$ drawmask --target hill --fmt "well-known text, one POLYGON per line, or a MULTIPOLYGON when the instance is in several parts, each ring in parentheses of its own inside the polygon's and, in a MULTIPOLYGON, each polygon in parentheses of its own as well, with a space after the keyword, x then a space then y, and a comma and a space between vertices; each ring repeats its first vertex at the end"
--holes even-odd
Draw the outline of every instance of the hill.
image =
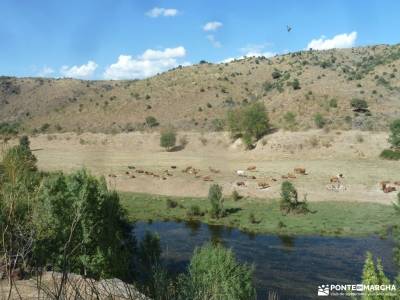
POLYGON ((0 77, 0 132, 17 129, 28 132, 97 132, 112 133, 154 129, 170 124, 182 130, 206 131, 220 130, 227 110, 256 101, 264 102, 274 126, 291 130, 304 130, 321 126, 339 129, 384 130, 392 119, 400 117, 400 45, 379 45, 359 48, 296 52, 270 58, 256 57, 240 59, 229 63, 213 64, 205 62, 186 67, 180 67, 144 80, 114 81, 89 81, 70 79, 26 78, 0 77), (356 109, 350 105, 352 99, 366 100, 368 109, 356 109), (320 114, 320 122, 315 122, 315 114, 320 114), (146 120, 150 115, 156 120, 146 120))

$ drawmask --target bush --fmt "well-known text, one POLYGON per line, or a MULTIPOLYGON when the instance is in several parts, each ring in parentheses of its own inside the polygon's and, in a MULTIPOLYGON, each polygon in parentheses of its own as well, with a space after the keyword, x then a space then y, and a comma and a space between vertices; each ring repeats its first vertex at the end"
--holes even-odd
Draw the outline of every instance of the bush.
POLYGON ((294 79, 291 84, 291 85, 295 91, 296 90, 301 89, 300 84, 298 79, 294 79))
POLYGON ((280 207, 281 211, 283 211, 287 213, 291 212, 300 213, 304 213, 308 212, 307 202, 306 201, 300 202, 298 199, 298 195, 297 191, 291 182, 287 181, 284 181, 281 186, 281 194, 280 207))
POLYGON ((1 124, 0 122, 0 135, 14 135, 18 134, 18 132, 19 124, 17 123, 2 122, 1 124))
POLYGON ((386 149, 381 152, 380 156, 382 159, 393 160, 400 160, 400 151, 395 151, 390 149, 386 149))
POLYGON ((232 198, 234 201, 238 201, 243 197, 236 191, 238 190, 233 190, 232 194, 232 198))
POLYGON ((317 127, 318 128, 322 128, 326 125, 326 121, 324 117, 319 113, 318 113, 316 114, 315 114, 314 118, 314 122, 317 127))
POLYGON ((210 186, 208 196, 211 205, 211 209, 210 211, 211 217, 215 218, 219 218, 224 216, 223 202, 222 187, 217 184, 214 184, 210 186))
POLYGON ((280 71, 275 69, 272 73, 272 75, 271 73, 273 79, 277 79, 281 77, 281 73, 280 71))
POLYGON ((355 98, 353 98, 350 103, 354 111, 366 111, 368 110, 368 106, 367 102, 363 99, 355 98))
POLYGON ((172 147, 174 147, 176 143, 176 133, 174 129, 172 128, 167 128, 161 132, 160 141, 160 146, 166 148, 167 151, 170 151, 172 147))
POLYGON ((202 214, 200 207, 197 205, 191 205, 188 211, 187 212, 187 216, 190 217, 201 216, 202 214))
POLYGON ((391 132, 388 140, 392 147, 396 148, 400 148, 400 119, 396 119, 398 120, 394 120, 390 125, 390 130, 391 132))
POLYGON ((293 128, 296 122, 296 115, 292 112, 289 112, 285 113, 283 117, 285 121, 288 128, 291 129, 293 128))
POLYGON ((232 250, 226 249, 219 245, 214 246, 210 244, 206 244, 200 248, 196 248, 188 269, 188 274, 181 278, 181 295, 180 299, 224 299, 247 300, 255 299, 256 293, 252 283, 253 268, 246 264, 242 264, 237 261, 232 250))
POLYGON ((216 119, 218 118, 212 120, 212 129, 215 131, 222 131, 224 128, 225 124, 224 120, 220 119, 216 119))
POLYGON ((150 127, 155 127, 159 125, 159 123, 156 118, 152 116, 147 116, 149 117, 146 117, 145 121, 147 126, 150 127))
POLYGON ((231 134, 235 137, 241 137, 245 136, 250 142, 254 140, 252 139, 258 140, 263 136, 269 131, 270 127, 268 116, 263 103, 258 102, 235 110, 229 111, 227 116, 228 124, 231 134))
POLYGON ((178 205, 179 204, 175 201, 169 198, 166 200, 166 207, 169 208, 176 208, 178 205))
POLYGON ((337 106, 337 100, 336 98, 332 98, 329 102, 329 106, 332 108, 337 108, 338 104, 337 106))

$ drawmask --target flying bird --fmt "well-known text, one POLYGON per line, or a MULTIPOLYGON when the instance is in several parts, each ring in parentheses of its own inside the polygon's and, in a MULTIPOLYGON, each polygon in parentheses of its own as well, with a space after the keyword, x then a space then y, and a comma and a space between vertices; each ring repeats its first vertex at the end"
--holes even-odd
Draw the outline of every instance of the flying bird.
POLYGON ((287 26, 287 30, 289 33, 292 29, 292 27, 288 25, 287 26))

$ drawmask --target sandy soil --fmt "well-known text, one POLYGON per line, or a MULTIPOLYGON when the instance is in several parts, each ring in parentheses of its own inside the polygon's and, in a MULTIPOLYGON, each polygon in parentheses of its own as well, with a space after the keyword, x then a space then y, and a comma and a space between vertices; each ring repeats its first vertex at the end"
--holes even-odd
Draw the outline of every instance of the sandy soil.
POLYGON ((255 149, 248 151, 244 150, 239 140, 232 143, 227 133, 209 133, 205 134, 188 132, 179 134, 178 140, 184 135, 188 143, 184 149, 171 152, 167 152, 159 146, 159 135, 155 133, 135 133, 112 135, 87 133, 79 135, 71 133, 52 135, 41 135, 31 138, 32 149, 38 158, 39 167, 44 170, 62 170, 67 172, 84 167, 96 174, 106 176, 109 186, 118 190, 180 196, 206 196, 210 183, 217 183, 223 186, 225 194, 229 194, 235 189, 243 195, 265 198, 278 197, 282 176, 292 172, 295 167, 305 167, 309 175, 296 175, 296 179, 291 179, 297 188, 301 199, 306 193, 308 201, 365 201, 389 204, 396 198, 396 193, 384 194, 380 189, 378 183, 383 180, 400 180, 399 162, 379 160, 378 156, 382 149, 388 146, 386 133, 378 133, 347 131, 337 131, 325 132, 317 130, 311 130, 306 132, 277 132, 259 141, 255 149), (334 191, 327 189, 330 177, 339 173, 344 173, 346 190, 334 191), (200 170, 197 175, 182 172, 188 165, 200 170), (272 187, 262 190, 258 189, 258 182, 268 182, 272 187), (257 179, 238 177, 235 170, 245 170, 245 174, 257 179), (139 173, 135 170, 141 170, 154 173, 156 176, 139 173), (257 166, 256 171, 247 171, 248 166, 257 166), (209 176, 213 181, 204 181, 204 176, 209 176), (245 183, 244 188, 236 185, 241 181, 245 183), (219 173, 210 172, 210 167, 219 171, 219 173), (172 174, 167 177, 165 170, 172 174), (133 165, 136 169, 127 169, 133 165))

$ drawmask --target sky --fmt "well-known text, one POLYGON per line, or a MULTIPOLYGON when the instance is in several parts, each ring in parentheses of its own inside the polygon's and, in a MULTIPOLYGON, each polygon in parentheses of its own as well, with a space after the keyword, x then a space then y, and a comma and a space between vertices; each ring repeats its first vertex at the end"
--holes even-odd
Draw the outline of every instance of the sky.
POLYGON ((246 56, 271 56, 311 48, 318 50, 378 44, 396 44, 400 42, 400 17, 400 1, 396 0, 248 0, 172 0, 166 1, 136 0, 0 0, 0 75, 15 76, 71 77, 85 79, 132 79, 149 77, 177 66, 194 64, 202 60, 218 63, 246 56))

